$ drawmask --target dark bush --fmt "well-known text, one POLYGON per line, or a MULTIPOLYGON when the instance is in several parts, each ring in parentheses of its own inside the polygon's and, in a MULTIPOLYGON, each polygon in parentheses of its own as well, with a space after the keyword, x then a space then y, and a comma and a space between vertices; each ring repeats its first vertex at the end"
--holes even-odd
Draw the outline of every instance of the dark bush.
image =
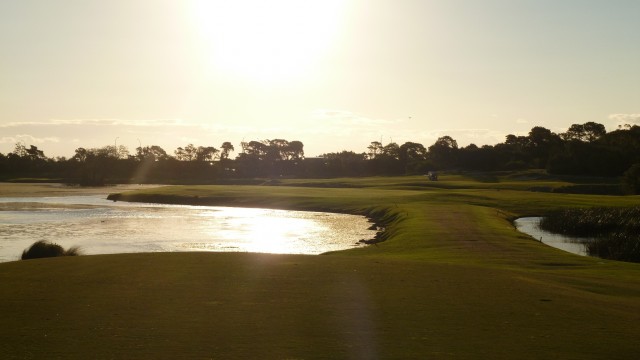
POLYGON ((596 239, 586 244, 589 255, 607 259, 631 262, 640 262, 640 237, 629 234, 619 233, 615 233, 608 236, 596 239))
POLYGON ((587 251, 590 255, 608 259, 633 262, 640 262, 640 216, 640 207, 632 207, 630 208, 601 208, 579 209, 567 209, 543 218, 540 223, 540 227, 545 230, 570 236, 594 238, 586 243, 587 251))
POLYGON ((624 173, 623 182, 623 187, 628 194, 640 194, 640 163, 637 163, 632 166, 624 173))
POLYGON ((570 236, 591 237, 604 236, 615 232, 632 234, 636 234, 640 233, 640 207, 630 207, 628 208, 599 208, 577 209, 566 209, 547 216, 542 219, 540 223, 540 227, 545 230, 570 236))
POLYGON ((22 260, 42 258, 64 256, 76 256, 80 254, 79 247, 72 247, 65 251, 63 247, 57 244, 49 242, 44 240, 40 240, 31 245, 28 249, 24 250, 21 257, 22 260))

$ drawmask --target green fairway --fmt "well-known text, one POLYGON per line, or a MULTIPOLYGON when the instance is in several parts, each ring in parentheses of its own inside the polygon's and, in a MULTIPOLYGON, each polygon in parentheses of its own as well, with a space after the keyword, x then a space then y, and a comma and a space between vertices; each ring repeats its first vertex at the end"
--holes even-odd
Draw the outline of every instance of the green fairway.
POLYGON ((271 181, 278 186, 173 186, 122 194, 120 200, 332 211, 368 215, 386 227, 383 243, 317 256, 222 253, 165 253, 87 256, 33 260, 0 264, 0 358, 251 358, 306 359, 341 358, 364 359, 448 358, 455 359, 634 359, 640 350, 640 265, 576 256, 549 247, 515 230, 510 220, 522 215, 542 215, 564 207, 631 206, 640 204, 640 197, 565 194, 530 190, 576 185, 575 179, 519 179, 508 175, 484 176, 444 175, 439 182, 429 182, 423 177, 412 177, 271 181))

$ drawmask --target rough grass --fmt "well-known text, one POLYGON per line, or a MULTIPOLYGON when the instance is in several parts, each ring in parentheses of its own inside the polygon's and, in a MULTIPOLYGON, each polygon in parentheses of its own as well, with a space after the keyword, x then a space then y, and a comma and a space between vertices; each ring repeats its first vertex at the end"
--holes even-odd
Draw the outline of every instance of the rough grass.
POLYGON ((0 356, 7 358, 237 358, 311 359, 337 358, 578 359, 628 359, 637 357, 640 328, 640 265, 576 256, 546 246, 516 231, 509 220, 521 215, 543 215, 563 207, 626 206, 637 204, 640 198, 528 192, 539 180, 480 181, 458 176, 441 176, 442 187, 420 186, 421 177, 348 179, 334 180, 359 186, 330 186, 331 180, 295 181, 295 187, 283 180, 279 186, 197 186, 150 189, 119 197, 130 200, 320 210, 364 214, 387 221, 387 240, 377 245, 318 256, 217 253, 132 254, 60 258, 0 264, 0 313, 2 317, 0 356))
POLYGON ((29 248, 24 250, 21 256, 21 260, 25 260, 34 259, 54 257, 67 256, 77 256, 81 254, 79 247, 75 246, 70 248, 66 250, 61 246, 55 243, 52 243, 44 240, 40 240, 31 245, 29 248))

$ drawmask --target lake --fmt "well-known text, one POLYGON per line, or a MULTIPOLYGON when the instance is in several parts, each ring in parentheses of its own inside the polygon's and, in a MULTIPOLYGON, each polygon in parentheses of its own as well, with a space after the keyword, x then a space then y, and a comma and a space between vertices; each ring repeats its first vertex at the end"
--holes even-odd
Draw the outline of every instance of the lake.
POLYGON ((203 251, 280 253, 295 254, 316 254, 362 246, 356 243, 362 239, 372 239, 377 231, 367 229, 372 225, 365 217, 345 214, 248 208, 193 206, 116 202, 107 201, 105 195, 39 197, 0 197, 0 262, 19 260, 22 251, 38 240, 45 240, 57 243, 66 249, 72 246, 79 246, 83 255, 141 252, 203 251))

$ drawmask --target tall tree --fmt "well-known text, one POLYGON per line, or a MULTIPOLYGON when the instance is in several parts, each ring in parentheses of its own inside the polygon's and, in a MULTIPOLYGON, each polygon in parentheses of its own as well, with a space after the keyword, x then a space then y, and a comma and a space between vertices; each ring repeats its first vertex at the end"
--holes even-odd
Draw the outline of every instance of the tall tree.
POLYGON ((224 142, 221 146, 220 154, 220 158, 221 160, 225 160, 229 158, 230 153, 234 151, 234 146, 229 142, 224 142))
POLYGON ((419 160, 424 160, 427 152, 427 150, 422 144, 413 142, 406 142, 400 146, 399 156, 401 160, 409 161, 412 160, 414 161, 419 160))
POLYGON ((366 148, 370 151, 368 151, 368 155, 369 159, 374 159, 378 156, 383 153, 383 147, 382 143, 377 141, 374 141, 370 143, 370 145, 366 148))
POLYGON ((178 147, 174 152, 176 159, 180 161, 193 161, 197 160, 197 148, 192 144, 188 144, 186 147, 182 148, 183 147, 178 147))
POLYGON ((572 124, 568 130, 564 133, 560 134, 560 137, 564 140, 568 141, 570 140, 574 140, 586 142, 592 142, 599 139, 606 134, 606 130, 604 125, 598 123, 592 122, 588 122, 583 124, 572 124))
POLYGON ((250 158, 261 159, 259 160, 265 159, 268 151, 268 146, 264 142, 256 141, 243 142, 241 143, 242 147, 244 158, 248 157, 250 158))
POLYGON ((422 144, 413 142, 406 142, 399 147, 399 160, 402 167, 404 167, 404 173, 417 173, 422 171, 425 166, 425 162, 427 150, 422 144))
POLYGON ((267 147, 267 158, 270 160, 284 160, 288 158, 289 141, 282 139, 275 139, 271 140, 265 140, 265 144, 267 147))
POLYGON ((215 160, 216 156, 219 151, 214 147, 207 147, 199 146, 196 150, 196 161, 206 162, 210 162, 215 160))
POLYGON ((458 149, 458 145, 456 140, 449 136, 444 136, 437 139, 435 143, 428 148, 428 157, 432 160, 434 164, 440 168, 450 168, 456 166, 457 161, 456 161, 458 149))
POLYGON ((558 135, 543 127, 536 126, 531 129, 528 136, 529 141, 527 145, 526 150, 530 157, 532 166, 538 168, 546 168, 550 157, 551 153, 562 147, 562 140, 558 135))
POLYGON ((290 142, 289 142, 287 151, 288 159, 295 160, 302 159, 304 156, 304 144, 300 141, 295 140, 290 142))
POLYGON ((10 154, 12 154, 20 158, 26 158, 28 155, 27 149, 23 142, 17 142, 14 147, 14 151, 10 154))
POLYGON ((136 157, 140 160, 149 159, 153 161, 160 160, 168 159, 168 155, 164 149, 157 145, 148 146, 140 147, 136 148, 136 157))
POLYGON ((382 150, 382 156, 389 159, 399 159, 400 153, 400 148, 398 144, 394 142, 391 142, 383 147, 382 150))

